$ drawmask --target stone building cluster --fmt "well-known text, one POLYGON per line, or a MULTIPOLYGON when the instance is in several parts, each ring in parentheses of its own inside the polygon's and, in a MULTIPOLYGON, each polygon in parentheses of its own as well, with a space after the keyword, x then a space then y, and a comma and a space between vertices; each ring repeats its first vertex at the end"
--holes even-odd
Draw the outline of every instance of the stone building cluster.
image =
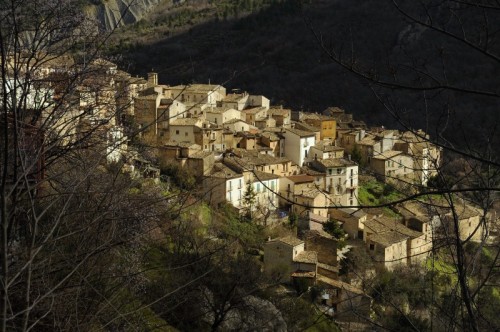
POLYGON ((265 245, 264 269, 288 282, 299 279, 326 287, 321 302, 337 311, 342 304, 356 300, 360 307, 371 301, 361 290, 338 279, 337 241, 323 231, 323 224, 337 222, 351 239, 359 240, 380 267, 391 269, 400 264, 408 265, 424 261, 439 235, 439 229, 459 224, 461 237, 481 241, 481 225, 480 212, 465 203, 455 215, 448 211, 428 212, 418 203, 408 202, 395 207, 400 219, 391 218, 375 209, 358 209, 361 174, 371 174, 381 181, 396 186, 425 187, 429 179, 436 175, 441 159, 441 149, 430 142, 427 134, 421 130, 402 132, 381 127, 371 128, 340 108, 330 107, 319 113, 307 113, 273 105, 267 97, 239 91, 228 92, 225 87, 215 84, 159 85, 157 73, 149 73, 147 79, 132 76, 106 60, 96 60, 87 66, 90 70, 78 80, 63 111, 51 109, 50 102, 65 92, 64 76, 74 65, 69 60, 56 63, 48 62, 37 75, 43 83, 28 99, 28 105, 47 101, 40 121, 50 121, 43 134, 61 146, 72 144, 82 137, 91 135, 96 146, 100 146, 109 163, 123 162, 123 169, 134 176, 159 178, 161 171, 174 167, 187 170, 197 181, 198 193, 211 205, 227 204, 256 220, 291 215, 306 221, 309 231, 303 240, 294 237, 270 240, 265 245), (148 158, 137 150, 137 145, 146 150, 148 158), (40 102, 40 93, 46 98, 40 102))

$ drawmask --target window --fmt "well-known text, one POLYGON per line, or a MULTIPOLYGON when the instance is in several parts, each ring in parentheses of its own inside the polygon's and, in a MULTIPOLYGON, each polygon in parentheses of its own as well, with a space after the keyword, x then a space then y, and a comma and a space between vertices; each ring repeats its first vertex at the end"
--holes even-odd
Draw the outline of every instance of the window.
POLYGON ((370 244, 369 246, 370 250, 374 250, 375 249, 375 245, 374 244, 370 244))
POLYGON ((189 136, 188 135, 188 132, 185 132, 185 137, 189 136))
POLYGON ((179 130, 176 130, 175 134, 176 132, 176 135, 179 135, 179 130))
POLYGON ((337 174, 341 174, 341 168, 338 168, 337 170, 337 174))

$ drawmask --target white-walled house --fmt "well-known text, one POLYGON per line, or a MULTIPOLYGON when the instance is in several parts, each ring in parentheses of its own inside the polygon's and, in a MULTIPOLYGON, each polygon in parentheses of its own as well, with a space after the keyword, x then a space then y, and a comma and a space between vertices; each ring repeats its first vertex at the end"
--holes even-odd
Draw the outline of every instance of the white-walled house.
POLYGON ((262 95, 249 95, 246 104, 247 107, 262 107, 266 109, 267 111, 270 107, 270 101, 269 99, 262 95))
POLYGON ((242 201, 243 195, 245 190, 245 186, 243 174, 235 172, 223 164, 221 163, 215 163, 211 173, 203 181, 203 187, 205 200, 206 200, 213 205, 218 205, 224 202, 226 202, 238 209, 243 208, 242 201))
POLYGON ((227 94, 223 100, 219 103, 224 107, 229 108, 233 108, 240 111, 244 109, 247 105, 247 102, 249 97, 248 93, 244 92, 245 93, 233 93, 227 94))
POLYGON ((206 120, 216 124, 221 125, 228 121, 235 120, 241 120, 241 112, 233 108, 221 107, 207 107, 205 110, 205 116, 206 120))
POLYGON ((217 102, 222 101, 226 96, 226 90, 223 86, 219 85, 207 84, 193 84, 189 85, 181 85, 169 87, 164 93, 168 97, 175 100, 179 100, 182 102, 204 104, 213 106, 217 106, 217 102))
POLYGON ((195 136, 196 128, 200 128, 202 124, 202 120, 195 118, 184 118, 182 119, 176 119, 171 122, 169 128, 169 136, 171 141, 180 142, 186 142, 195 143, 195 136))
POLYGON ((253 206, 251 207, 252 211, 258 210, 263 213, 276 210, 278 208, 279 186, 280 177, 278 175, 257 171, 250 172, 251 174, 250 178, 251 178, 250 182, 253 188, 255 195, 255 200, 253 206))
POLYGON ((251 130, 249 129, 253 129, 256 127, 251 126, 247 123, 244 121, 240 119, 235 119, 224 122, 224 126, 225 128, 230 130, 234 132, 247 132, 251 130))
POLYGON ((309 157, 308 153, 310 148, 315 145, 315 134, 311 132, 300 130, 293 128, 287 128, 283 134, 285 139, 284 150, 284 155, 298 165, 303 166, 305 160, 309 157))

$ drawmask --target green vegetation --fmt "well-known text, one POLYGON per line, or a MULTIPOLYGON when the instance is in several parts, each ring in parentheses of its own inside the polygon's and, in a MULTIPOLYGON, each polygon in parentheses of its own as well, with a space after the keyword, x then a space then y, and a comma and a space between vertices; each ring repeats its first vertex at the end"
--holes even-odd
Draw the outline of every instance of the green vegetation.
MULTIPOLYGON (((358 189, 358 198, 361 205, 365 205, 369 206, 371 205, 375 206, 388 203, 402 199, 404 195, 397 191, 393 186, 379 182, 375 180, 370 180, 369 182, 363 183, 361 185, 358 189)), ((388 216, 398 217, 399 215, 389 208, 384 206, 384 211, 388 216)))

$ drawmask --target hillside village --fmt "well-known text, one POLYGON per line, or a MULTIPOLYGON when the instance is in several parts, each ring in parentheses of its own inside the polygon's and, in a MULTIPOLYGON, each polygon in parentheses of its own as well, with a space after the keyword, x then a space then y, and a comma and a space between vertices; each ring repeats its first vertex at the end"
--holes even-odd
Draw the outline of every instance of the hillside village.
MULTIPOLYGON (((170 181, 169 169, 181 169, 194 178, 197 190, 193 192, 214 207, 228 205, 244 218, 269 226, 292 220, 300 230, 295 235, 271 239, 264 244, 264 271, 287 283, 300 281, 310 285, 322 285, 325 290, 319 302, 332 315, 348 311, 346 307, 355 307, 361 312, 370 313, 370 297, 363 291, 360 280, 339 278, 340 258, 345 252, 337 248, 340 240, 347 241, 348 246, 361 246, 372 257, 375 267, 391 270, 400 265, 412 265, 424 262, 442 238, 441 232, 452 227, 450 209, 433 210, 417 201, 402 202, 393 207, 390 213, 380 208, 370 208, 361 198, 360 189, 365 182, 375 180, 406 194, 416 193, 426 187, 429 180, 437 175, 442 156, 441 149, 430 142, 427 134, 420 130, 402 132, 382 127, 370 127, 338 107, 330 107, 319 113, 307 113, 272 104, 267 97, 236 90, 228 92, 224 86, 209 83, 171 86, 160 84, 158 74, 151 72, 146 78, 134 77, 118 68, 114 63, 99 58, 88 67, 92 69, 79 83, 69 112, 62 114, 45 135, 63 146, 73 142, 94 127, 95 143, 103 146, 108 163, 123 163, 123 171, 134 177, 152 178, 156 181, 170 181), (341 240, 326 232, 324 226, 333 222, 346 233, 341 240)), ((56 98, 64 87, 53 83, 50 78, 61 75, 75 65, 69 58, 44 64, 37 75, 46 82, 29 96, 30 103, 40 103, 40 95, 56 98)), ((479 211, 473 206, 463 202, 457 206, 460 238, 480 241, 484 234, 479 211)))

